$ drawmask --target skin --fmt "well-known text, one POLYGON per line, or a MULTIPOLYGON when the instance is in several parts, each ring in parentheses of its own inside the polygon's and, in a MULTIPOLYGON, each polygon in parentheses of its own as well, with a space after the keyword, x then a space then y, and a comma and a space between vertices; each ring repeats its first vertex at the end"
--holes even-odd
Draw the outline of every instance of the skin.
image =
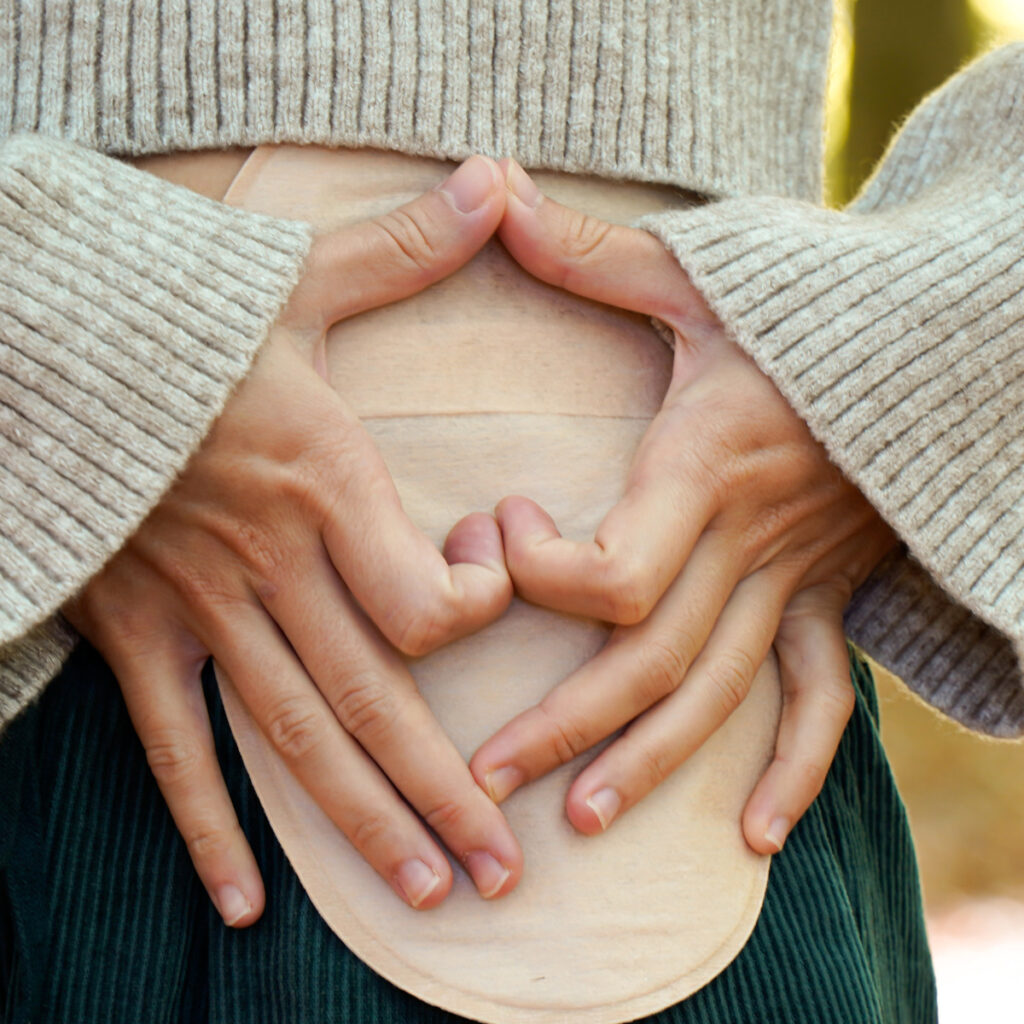
POLYGON ((623 726, 629 726, 576 780, 565 802, 569 819, 584 834, 598 834, 683 762, 737 706, 773 642, 779 656, 785 700, 775 759, 751 797, 742 822, 748 843, 761 853, 776 850, 819 790, 853 704, 840 616, 853 590, 894 542, 891 535, 760 371, 735 347, 675 261, 652 235, 603 223, 543 198, 518 166, 474 158, 450 181, 392 214, 316 239, 302 278, 252 370, 177 483, 128 544, 65 611, 112 665, 158 781, 202 880, 227 924, 243 927, 258 919, 265 899, 258 869, 238 825, 215 758, 198 676, 210 654, 231 677, 254 718, 310 793, 403 900, 422 910, 438 905, 453 883, 449 863, 422 823, 427 823, 489 898, 511 892, 523 870, 521 850, 496 804, 518 786, 549 771, 623 726), (506 498, 494 518, 476 514, 455 525, 441 554, 405 518, 386 469, 351 409, 324 381, 326 329, 343 318, 418 292, 466 263, 495 231, 523 269, 560 288, 662 319, 676 334, 672 385, 636 456, 626 494, 587 545, 564 541, 546 512, 524 497, 506 498), (467 768, 423 703, 397 652, 420 655, 494 621, 508 605, 514 584, 521 596, 541 604, 618 623, 608 647, 482 746, 467 768))
POLYGON ((468 261, 494 232, 504 210, 505 188, 497 164, 480 157, 469 160, 447 182, 394 213, 315 239, 300 282, 247 377, 182 475, 126 546, 65 610, 71 622, 101 651, 113 669, 158 783, 204 884, 226 923, 242 927, 257 920, 265 898, 258 868, 237 822, 217 763, 200 686, 200 670, 209 655, 230 675, 253 716, 302 784, 401 898, 419 909, 437 905, 452 886, 451 867, 425 822, 472 875, 482 896, 495 897, 513 889, 522 871, 522 853, 501 812, 476 785, 463 760, 428 710, 397 652, 416 656, 483 626, 503 613, 512 595, 495 520, 479 513, 455 524, 442 555, 406 518, 384 464, 356 417, 322 376, 324 335, 339 320, 421 291, 468 261))
POLYGON ((536 277, 574 293, 661 319, 675 334, 673 377, 664 403, 637 450, 624 495, 587 544, 567 541, 544 510, 525 497, 508 497, 497 508, 507 564, 518 593, 537 604, 618 624, 603 651, 483 744, 470 761, 475 777, 499 802, 519 786, 550 771, 625 726, 625 732, 581 773, 566 796, 567 817, 584 834, 598 834, 660 783, 710 736, 742 701, 773 642, 779 658, 784 704, 774 760, 748 801, 742 823, 747 842, 757 853, 775 852, 820 790, 854 703, 841 615, 853 592, 894 543, 894 537, 851 483, 842 476, 771 382, 731 340, 677 262, 651 234, 603 222, 545 198, 518 164, 504 162, 510 196, 498 235, 515 260, 536 277))

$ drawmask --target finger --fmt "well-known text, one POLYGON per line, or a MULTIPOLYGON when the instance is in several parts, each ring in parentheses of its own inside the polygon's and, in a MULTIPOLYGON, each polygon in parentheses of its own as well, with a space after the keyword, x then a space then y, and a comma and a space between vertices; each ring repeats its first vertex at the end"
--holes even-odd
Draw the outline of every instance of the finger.
POLYGON ((659 317, 682 328, 709 326, 716 320, 674 257, 653 235, 641 230, 608 223, 562 205, 543 195, 515 161, 503 161, 508 195, 505 212, 497 235, 515 260, 537 278, 559 287, 606 304, 659 317))
POLYGON ((770 649, 784 601, 779 574, 760 573, 743 581, 733 592, 699 658, 676 690, 640 717, 581 773, 567 795, 566 810, 572 825, 586 834, 598 834, 642 799, 696 752, 720 727, 747 696, 755 676, 770 649))
POLYGON ((275 629, 264 613, 255 610, 236 615, 235 629, 217 649, 217 660, 232 680, 253 718, 296 778, 366 860, 407 904, 421 910, 438 904, 452 885, 448 860, 366 754, 338 725, 325 701, 318 695, 285 643, 268 639, 275 629))
POLYGON ((854 707, 855 697, 849 674, 849 660, 842 623, 845 589, 820 586, 799 592, 787 608, 776 641, 783 695, 783 706, 774 759, 751 796, 743 816, 743 831, 749 845, 758 853, 772 853, 780 851, 793 825, 801 818, 820 791, 854 707))
POLYGON ((389 473, 375 445, 360 424, 353 422, 337 452, 324 454, 325 519, 320 530, 334 566, 359 603, 391 644, 408 655, 420 655, 493 621, 509 606, 513 587, 505 564, 499 530, 491 517, 477 516, 459 525, 448 547, 451 557, 470 560, 451 563, 406 516, 389 473))
POLYGON ((123 652, 108 658, 122 688, 127 707, 153 773, 201 881, 226 925, 242 928, 253 923, 262 913, 265 897, 259 869, 236 816, 216 756, 211 728, 199 680, 202 663, 182 656, 171 643, 156 641, 147 646, 144 656, 126 656, 123 652))
POLYGON ((626 625, 643 621, 685 564, 718 505, 718 482, 701 460, 696 449, 679 445, 678 438, 689 433, 685 422, 680 429, 678 409, 662 409, 648 429, 635 456, 623 497, 600 522, 592 541, 577 542, 562 537, 552 519, 536 503, 521 497, 505 498, 496 509, 508 571, 520 595, 533 602, 568 612, 626 625), (671 441, 669 421, 675 421, 671 441))
MULTIPOLYGON (((218 637, 211 645, 257 723, 293 774, 358 851, 408 905, 421 910, 438 905, 449 891, 452 879, 449 862, 420 821, 362 747, 339 725, 326 700, 319 694, 284 639, 272 639, 277 629, 261 609, 235 608, 229 622, 216 622, 218 637)), ((504 895, 515 881, 485 861, 467 860, 465 867, 480 878, 480 890, 490 896, 504 895)))
POLYGON ((404 298, 429 286, 467 263, 494 233, 504 210, 506 194, 502 174, 492 159, 474 155, 435 188, 396 210, 325 236, 316 242, 329 256, 318 284, 322 288, 323 304, 328 323, 404 298))
POLYGON ((698 547, 686 567, 649 617, 637 626, 617 629, 601 652, 553 689, 541 702, 514 718, 479 748, 469 763, 475 778, 498 802, 524 783, 549 772, 593 746, 673 692, 683 681, 706 641, 734 586, 732 554, 727 546, 710 539, 698 547))
POLYGON ((445 541, 443 555, 449 565, 464 563, 502 567, 504 563, 504 554, 500 530, 494 516, 484 513, 471 513, 460 520, 452 527, 445 541))
POLYGON ((476 784, 466 764, 424 701, 404 663, 357 609, 322 551, 320 557, 301 560, 298 586, 280 588, 263 601, 346 732, 355 739, 459 861, 467 866, 481 894, 487 898, 513 889, 522 871, 522 852, 502 813, 476 784))
POLYGON ((290 345, 266 348, 254 373, 263 387, 254 392, 243 391, 234 399, 235 421, 216 438, 228 452, 205 454, 206 487, 224 488, 223 480, 248 480, 254 467, 233 452, 232 445, 247 453, 258 450, 256 481, 285 502, 258 503, 264 524, 252 524, 252 513, 230 492, 234 516, 213 516, 205 523, 252 569, 251 587, 259 593, 275 587, 282 576, 294 575, 293 551, 324 541, 337 571, 390 642, 409 655, 419 655, 495 620, 506 608, 513 595, 497 526, 489 516, 470 517, 455 530, 452 564, 408 518, 380 452, 352 409, 312 372, 290 345), (280 398, 288 387, 294 388, 280 413, 282 431, 253 437, 265 427, 267 397, 280 398), (263 451, 263 440, 271 442, 270 457, 263 451), (245 403, 243 416, 238 417, 239 403, 245 403))

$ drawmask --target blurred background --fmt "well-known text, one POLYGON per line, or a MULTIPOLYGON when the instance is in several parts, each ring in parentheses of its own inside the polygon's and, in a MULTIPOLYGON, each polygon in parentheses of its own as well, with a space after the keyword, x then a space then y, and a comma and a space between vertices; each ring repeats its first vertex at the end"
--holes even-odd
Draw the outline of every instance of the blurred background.
POLYGON ((850 199, 875 165, 896 128, 925 95, 938 87, 962 66, 998 45, 1024 38, 1024 0, 835 0, 836 15, 828 118, 828 182, 832 204, 841 206, 850 199))
MULTIPOLYGON (((883 672, 879 674, 884 739, 910 815, 919 855, 939 987, 941 1024, 1000 1024, 1024 1020, 1017 976, 1024 967, 1024 743, 1000 743, 979 738, 938 717, 883 672)), ((896 128, 920 100, 968 62, 997 45, 1024 38, 1024 0, 837 0, 828 118, 827 181, 830 204, 840 207, 850 200, 878 160, 896 128)))

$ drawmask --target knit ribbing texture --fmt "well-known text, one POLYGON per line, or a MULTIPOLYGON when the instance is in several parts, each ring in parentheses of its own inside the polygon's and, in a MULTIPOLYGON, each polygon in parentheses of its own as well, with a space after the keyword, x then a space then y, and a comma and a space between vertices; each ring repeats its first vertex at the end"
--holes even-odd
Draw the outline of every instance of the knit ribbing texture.
POLYGON ((959 77, 910 120, 862 197, 844 213, 820 209, 823 103, 831 9, 819 0, 261 0, 236 3, 0 0, 0 139, 20 130, 34 134, 0 147, 0 459, 0 723, 34 695, 72 642, 52 614, 119 545, 168 486, 245 370, 292 284, 308 240, 303 228, 226 210, 86 151, 126 155, 285 141, 360 146, 454 158, 480 151, 541 167, 677 185, 725 200, 645 222, 677 255, 740 344, 752 355, 906 543, 856 594, 845 623, 854 639, 935 705, 974 728, 1005 736, 1024 730, 1024 507, 1022 503, 1024 378, 1016 342, 1024 314, 1022 48, 998 52, 959 77))
POLYGON ((689 213, 671 213, 642 222, 668 245, 735 338, 773 380, 846 473, 901 536, 910 553, 889 558, 856 596, 845 621, 853 638, 936 706, 971 727, 1004 736, 1024 732, 1024 436, 1019 429, 1024 405, 1024 249, 1024 44, 996 52, 929 99, 906 126, 874 178, 846 212, 826 211, 801 202, 750 198, 729 200, 689 213))
POLYGON ((831 11, 829 3, 782 0, 519 0, 254 0, 204 4, 168 0, 136 5, 123 0, 76 0, 74 5, 0 0, 0 136, 19 129, 60 136, 109 154, 136 154, 281 142, 377 147, 458 160, 478 151, 498 157, 514 154, 523 165, 670 183, 710 194, 776 193, 815 199, 820 195, 822 118, 831 11))
POLYGON ((70 643, 69 632, 50 616, 122 545, 186 463, 253 358, 296 281, 309 244, 307 226, 244 214, 67 143, 19 135, 3 144, 0 166, 0 466, 0 646, 4 669, 0 677, 0 722, 9 718, 55 672, 70 643))
POLYGON ((375 147, 456 159, 475 153, 514 154, 523 164, 675 184, 715 195, 767 191, 815 199, 820 192, 820 131, 830 13, 827 5, 772 0, 754 7, 743 0, 495 0, 258 0, 204 4, 179 1, 78 0, 73 4, 0 0, 0 158, 0 453, 5 469, 0 496, 0 726, 37 694, 74 642, 68 629, 51 616, 119 547, 174 478, 245 371, 294 280, 308 238, 303 229, 216 206, 87 151, 119 156, 286 142, 375 147))

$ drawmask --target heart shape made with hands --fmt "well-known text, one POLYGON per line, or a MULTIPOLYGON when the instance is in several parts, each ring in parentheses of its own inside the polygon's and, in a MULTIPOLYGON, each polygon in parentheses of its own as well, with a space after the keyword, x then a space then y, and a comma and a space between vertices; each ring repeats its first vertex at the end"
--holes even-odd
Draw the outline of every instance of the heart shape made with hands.
MULTIPOLYGON (((526 869, 518 888, 498 902, 484 902, 461 871, 446 902, 424 914, 403 905, 296 782, 244 709, 227 677, 219 676, 231 726, 267 816, 315 906, 337 935, 372 968, 414 996, 458 1014, 490 1022, 610 1022, 636 1019, 683 999, 721 971, 742 948, 757 919, 767 882, 769 859, 750 852, 738 825, 745 801, 771 755, 780 704, 774 664, 766 662, 749 697, 717 734, 660 788, 596 840, 574 832, 562 809, 569 784, 596 749, 515 793, 502 807, 525 852, 526 869)), ((327 366, 331 383, 344 393, 377 443, 412 520, 438 544, 451 523, 509 493, 529 493, 550 511, 567 535, 587 537, 621 493, 630 459, 667 386, 672 358, 646 320, 570 296, 527 277, 494 241, 461 271, 420 295, 341 323, 328 337, 327 366)), ((609 636, 607 626, 515 601, 503 618, 480 632, 409 663, 421 692, 463 756, 597 652, 609 636)), ((225 200, 249 210, 310 221, 319 229, 340 226, 396 206, 445 177, 446 164, 393 154, 282 146, 258 148, 235 180, 225 200)), ((674 193, 551 178, 544 185, 576 205, 621 221, 680 200, 674 193)))

